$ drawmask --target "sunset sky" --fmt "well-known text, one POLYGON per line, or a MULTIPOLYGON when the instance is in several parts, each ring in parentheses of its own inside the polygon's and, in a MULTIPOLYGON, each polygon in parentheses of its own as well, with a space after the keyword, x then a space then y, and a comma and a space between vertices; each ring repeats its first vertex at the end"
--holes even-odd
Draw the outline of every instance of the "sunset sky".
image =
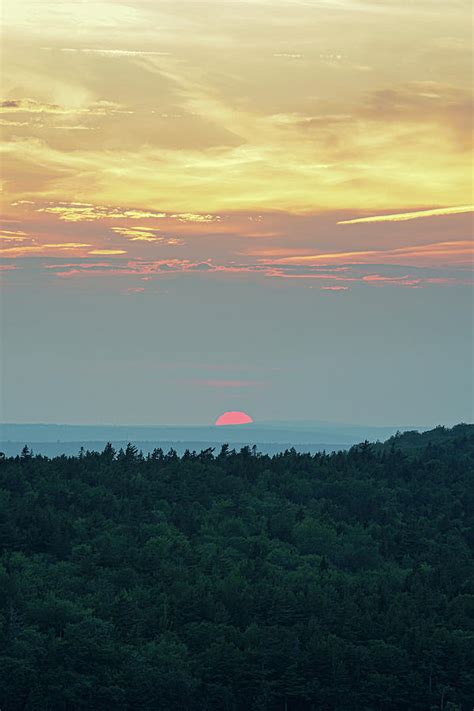
POLYGON ((3 215, 1 226, 3 421, 32 422, 179 424, 211 423, 225 410, 245 410, 256 420, 325 420, 419 426, 472 420, 472 185, 471 4, 462 0, 223 0, 217 1, 147 0, 3 0, 1 99, 3 215))

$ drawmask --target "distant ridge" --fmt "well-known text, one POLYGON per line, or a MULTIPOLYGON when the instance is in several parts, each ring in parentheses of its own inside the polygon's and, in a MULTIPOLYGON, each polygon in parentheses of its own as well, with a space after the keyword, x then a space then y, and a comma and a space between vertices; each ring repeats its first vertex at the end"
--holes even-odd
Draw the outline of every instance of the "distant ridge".
POLYGON ((103 426, 31 424, 4 424, 0 426, 0 450, 7 456, 16 456, 26 445, 36 453, 51 457, 63 455, 76 455, 81 447, 90 451, 101 451, 109 441, 116 449, 125 448, 129 441, 146 455, 158 447, 166 451, 173 449, 181 456, 185 451, 199 451, 210 448, 219 449, 224 443, 237 450, 245 446, 255 446, 261 453, 271 455, 293 448, 298 452, 314 453, 347 450, 363 441, 369 441, 379 448, 393 448, 409 450, 464 436, 473 436, 474 425, 458 424, 451 429, 441 426, 428 430, 421 431, 410 429, 402 433, 396 428, 322 424, 312 427, 289 427, 283 422, 280 427, 253 425, 223 428, 195 426, 180 427, 174 426, 103 426))
POLYGON ((450 428, 439 426, 430 430, 421 433, 414 430, 398 433, 388 439, 382 446, 385 450, 393 448, 405 451, 415 450, 429 446, 444 445, 448 443, 455 443, 461 440, 467 440, 474 444, 474 424, 461 423, 450 428))
POLYGON ((182 455, 185 450, 198 451, 209 448, 217 448, 228 443, 232 448, 239 449, 245 445, 256 446, 260 452, 271 455, 293 448, 298 452, 345 451, 362 440, 383 441, 397 432, 398 427, 380 427, 320 422, 275 423, 271 422, 227 427, 205 426, 170 426, 31 424, 8 423, 0 425, 0 450, 7 456, 15 456, 26 445, 36 453, 47 456, 76 455, 81 447, 91 451, 101 451, 108 441, 116 448, 125 447, 129 441, 145 454, 158 447, 166 451, 172 448, 182 455))
MULTIPOLYGON (((134 441, 195 441, 238 442, 257 443, 257 442, 302 444, 306 443, 353 444, 364 439, 384 441, 399 430, 415 429, 411 426, 388 426, 356 425, 341 423, 313 422, 277 423, 268 422, 219 428, 213 425, 204 426, 200 425, 79 425, 57 424, 28 424, 8 423, 0 424, 0 442, 67 442, 123 440, 134 441)), ((426 426, 418 429, 427 430, 426 426)))
MULTIPOLYGON (((82 441, 80 442, 41 442, 37 443, 13 442, 0 442, 0 450, 8 457, 18 455, 26 444, 34 455, 39 454, 48 457, 54 457, 63 455, 70 456, 77 456, 81 448, 85 451, 101 452, 108 442, 104 441, 82 441)), ((187 450, 191 452, 199 452, 205 450, 214 449, 217 454, 224 443, 212 441, 165 441, 111 440, 110 443, 115 450, 125 449, 130 443, 145 455, 158 448, 168 453, 172 448, 181 457, 187 450)), ((315 454, 319 452, 327 452, 348 450, 353 445, 347 444, 322 443, 318 444, 306 443, 301 444, 260 442, 255 445, 258 452, 272 456, 288 450, 293 449, 299 453, 306 453, 315 454)), ((248 441, 231 442, 230 448, 238 451, 248 445, 248 441)))

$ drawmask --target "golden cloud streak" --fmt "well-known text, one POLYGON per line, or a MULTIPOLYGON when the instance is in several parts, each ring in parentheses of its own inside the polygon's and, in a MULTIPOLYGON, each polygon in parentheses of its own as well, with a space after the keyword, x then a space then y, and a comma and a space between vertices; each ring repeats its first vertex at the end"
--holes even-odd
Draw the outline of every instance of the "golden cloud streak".
POLYGON ((28 239, 28 235, 25 232, 18 230, 13 231, 0 229, 0 239, 13 242, 23 242, 28 239))
POLYGON ((40 254, 48 250, 70 251, 71 250, 81 250, 92 246, 91 244, 85 243, 78 243, 73 242, 69 243, 50 243, 38 245, 31 245, 15 247, 11 247, 0 249, 0 256, 5 256, 20 257, 25 255, 28 256, 32 254, 40 254))
POLYGON ((95 205, 88 203, 72 203, 74 202, 38 208, 38 212, 50 213, 58 215, 60 220, 71 222, 92 221, 106 219, 125 219, 161 218, 166 217, 165 213, 151 211, 132 209, 123 209, 106 206, 95 205))
POLYGON ((156 228, 143 227, 141 226, 136 228, 128 227, 111 227, 112 231, 121 236, 125 237, 131 241, 138 241, 155 243, 163 241, 163 237, 159 236, 155 233, 160 231, 156 228))
POLYGON ((357 218, 337 222, 338 225, 349 224, 381 222, 396 222, 429 217, 468 213, 474 211, 474 205, 465 206, 447 207, 412 212, 391 214, 357 218))
POLYGON ((126 250, 114 249, 96 249, 89 251, 88 254, 95 255, 117 255, 126 254, 126 250))

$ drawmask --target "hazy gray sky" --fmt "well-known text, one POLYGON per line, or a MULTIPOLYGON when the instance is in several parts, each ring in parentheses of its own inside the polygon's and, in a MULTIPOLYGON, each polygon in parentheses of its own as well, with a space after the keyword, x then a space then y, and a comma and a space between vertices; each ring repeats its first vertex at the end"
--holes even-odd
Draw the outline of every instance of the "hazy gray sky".
POLYGON ((418 289, 358 282, 348 291, 325 291, 312 287, 311 279, 267 279, 261 276, 166 273, 146 283, 146 291, 135 292, 135 277, 89 276, 87 280, 62 279, 31 259, 21 272, 4 274, 2 339, 3 371, 3 420, 21 422, 119 423, 211 423, 223 410, 246 410, 257 421, 273 419, 314 419, 380 424, 408 424, 431 425, 472 419, 472 293, 468 286, 428 285, 418 289))

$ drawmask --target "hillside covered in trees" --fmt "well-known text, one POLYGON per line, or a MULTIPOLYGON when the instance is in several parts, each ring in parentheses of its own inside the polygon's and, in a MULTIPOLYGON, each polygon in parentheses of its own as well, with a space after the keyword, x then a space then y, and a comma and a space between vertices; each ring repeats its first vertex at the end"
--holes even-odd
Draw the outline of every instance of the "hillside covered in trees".
POLYGON ((474 426, 460 425, 450 431, 440 427, 430 433, 398 435, 384 445, 361 444, 344 453, 304 455, 291 450, 270 458, 249 448, 184 454, 156 450, 145 458, 133 446, 117 453, 112 448, 49 459, 24 450, 21 456, 0 459, 0 537, 2 552, 0 571, 0 706, 3 711, 92 710, 357 711, 470 711, 474 705, 474 426))

